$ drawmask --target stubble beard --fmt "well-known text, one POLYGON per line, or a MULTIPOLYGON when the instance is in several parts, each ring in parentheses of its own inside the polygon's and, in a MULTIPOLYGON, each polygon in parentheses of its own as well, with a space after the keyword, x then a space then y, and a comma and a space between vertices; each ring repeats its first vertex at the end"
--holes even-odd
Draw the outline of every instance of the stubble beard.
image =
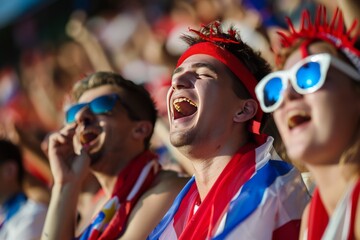
POLYGON ((180 148, 186 146, 191 145, 194 139, 195 135, 193 132, 176 132, 174 133, 170 133, 170 141, 173 146, 177 148, 180 148))

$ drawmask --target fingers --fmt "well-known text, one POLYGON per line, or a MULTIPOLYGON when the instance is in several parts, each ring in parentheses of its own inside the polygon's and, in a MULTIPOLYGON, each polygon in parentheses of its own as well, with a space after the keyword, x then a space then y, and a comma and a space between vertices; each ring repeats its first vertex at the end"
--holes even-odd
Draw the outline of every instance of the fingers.
POLYGON ((60 131, 52 133, 49 137, 48 143, 47 147, 49 160, 54 159, 67 159, 69 156, 74 155, 73 139, 75 132, 76 124, 70 124, 65 126, 60 130, 60 131))
POLYGON ((49 138, 51 134, 52 133, 50 133, 46 135, 41 142, 40 147, 43 153, 48 157, 49 142, 49 138))
POLYGON ((49 136, 49 142, 51 142, 57 144, 63 144, 71 142, 72 144, 72 140, 75 133, 76 125, 77 127, 76 123, 72 123, 72 124, 65 125, 60 131, 53 133, 49 136))
POLYGON ((66 33, 71 37, 76 40, 81 41, 82 38, 86 37, 87 30, 85 26, 84 27, 84 23, 86 19, 86 13, 83 11, 77 11, 73 13, 69 21, 66 26, 66 33))
POLYGON ((90 157, 85 150, 79 155, 75 154, 74 148, 73 141, 77 125, 76 123, 65 125, 60 131, 54 133, 49 136, 49 142, 48 147, 49 151, 49 160, 55 183, 62 184, 69 184, 67 183, 76 184, 81 181, 83 174, 89 171, 90 161, 90 157))
POLYGON ((59 132, 63 137, 68 138, 66 137, 70 137, 72 138, 75 133, 75 128, 76 130, 77 124, 75 123, 70 123, 72 124, 68 124, 63 127, 59 132))

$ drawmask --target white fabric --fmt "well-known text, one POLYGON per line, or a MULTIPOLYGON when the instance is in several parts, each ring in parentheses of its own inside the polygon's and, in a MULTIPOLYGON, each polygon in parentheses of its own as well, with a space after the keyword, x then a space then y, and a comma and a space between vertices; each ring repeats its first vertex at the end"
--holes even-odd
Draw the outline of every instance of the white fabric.
MULTIPOLYGON (((231 233, 227 235, 226 239, 244 239, 261 240, 272 239, 273 231, 290 221, 296 219, 301 219, 302 215, 302 211, 310 200, 306 187, 299 172, 296 168, 294 168, 285 175, 277 177, 274 183, 268 187, 263 196, 262 201, 258 208, 241 224, 236 227, 231 233)), ((273 141, 273 137, 268 137, 267 142, 256 149, 256 169, 262 168, 270 159, 275 160, 281 160, 272 145, 273 141)), ((225 214, 216 233, 221 232, 226 216, 225 214)), ((241 188, 238 193, 234 198, 241 192, 241 188)))
POLYGON ((159 240, 165 240, 174 239, 178 239, 175 230, 172 226, 173 226, 174 221, 173 218, 169 225, 171 227, 167 227, 163 233, 160 237, 159 240))
POLYGON ((354 187, 354 185, 352 185, 345 194, 337 205, 335 210, 329 221, 328 225, 323 235, 322 240, 344 240, 348 239, 350 225, 351 211, 351 197, 354 187))
POLYGON ((41 203, 36 202, 32 200, 28 199, 18 212, 8 221, 3 226, 0 231, 0 240, 27 240, 40 239, 45 219, 47 211, 47 206, 41 203))
MULTIPOLYGON (((351 200, 351 196, 355 185, 351 185, 340 201, 338 202, 335 210, 333 214, 330 218, 327 226, 321 239, 322 240, 346 240, 349 233, 352 203, 351 200)), ((308 228, 305 228, 302 240, 308 240, 308 228)))
POLYGON ((310 195, 312 196, 316 186, 316 184, 313 178, 311 173, 309 172, 302 172, 301 175, 306 186, 310 195))
POLYGON ((281 227, 284 224, 294 219, 301 219, 301 212, 297 209, 304 209, 309 199, 309 197, 304 194, 306 191, 300 175, 296 169, 292 169, 287 175, 277 178, 275 182, 268 188, 264 194, 262 202, 258 208, 241 224, 228 235, 226 239, 232 239, 271 240, 274 229, 281 227), (299 206, 298 208, 294 208, 294 206, 299 206))

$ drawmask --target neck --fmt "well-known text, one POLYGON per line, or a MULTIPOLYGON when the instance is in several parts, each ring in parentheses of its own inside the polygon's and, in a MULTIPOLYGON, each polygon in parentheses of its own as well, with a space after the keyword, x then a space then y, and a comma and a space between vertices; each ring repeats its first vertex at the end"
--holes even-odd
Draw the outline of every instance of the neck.
POLYGON ((117 178, 117 176, 109 176, 101 172, 97 172, 93 171, 93 173, 98 180, 106 196, 109 198, 111 197, 113 189, 115 185, 117 178))
POLYGON ((197 140, 177 148, 184 156, 190 160, 193 166, 197 187, 200 195, 201 201, 203 201, 214 184, 235 153, 243 146, 249 142, 249 135, 243 124, 235 124, 230 128, 229 128, 220 136, 214 137, 210 137, 201 140, 197 140))
POLYGON ((232 155, 229 155, 225 156, 218 156, 214 158, 201 161, 194 162, 193 164, 195 171, 195 178, 197 186, 201 201, 203 201, 222 172, 226 166, 230 161, 232 157, 232 155))
POLYGON ((119 173, 136 157, 144 151, 144 149, 140 149, 142 150, 118 154, 109 154, 102 160, 98 162, 103 162, 102 166, 93 166, 93 173, 99 182, 107 197, 111 197, 113 190, 118 178, 119 173))
POLYGON ((338 164, 334 164, 332 165, 309 165, 307 166, 313 176, 317 186, 319 190, 320 195, 325 208, 329 216, 331 216, 336 208, 338 203, 346 192, 349 186, 358 178, 358 174, 355 170, 356 166, 348 164, 341 166, 338 164))

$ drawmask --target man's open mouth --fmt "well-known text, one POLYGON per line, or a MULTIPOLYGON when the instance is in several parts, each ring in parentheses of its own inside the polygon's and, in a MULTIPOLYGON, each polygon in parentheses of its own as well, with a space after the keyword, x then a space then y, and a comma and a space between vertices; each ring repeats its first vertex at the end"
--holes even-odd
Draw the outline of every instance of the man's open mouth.
POLYGON ((178 98, 173 101, 173 106, 174 120, 192 115, 193 114, 197 111, 197 104, 195 103, 191 100, 187 98, 183 97, 182 98, 178 98))
POLYGON ((83 145, 87 145, 89 144, 99 136, 99 132, 95 131, 91 129, 87 129, 83 131, 80 135, 80 143, 83 145))

